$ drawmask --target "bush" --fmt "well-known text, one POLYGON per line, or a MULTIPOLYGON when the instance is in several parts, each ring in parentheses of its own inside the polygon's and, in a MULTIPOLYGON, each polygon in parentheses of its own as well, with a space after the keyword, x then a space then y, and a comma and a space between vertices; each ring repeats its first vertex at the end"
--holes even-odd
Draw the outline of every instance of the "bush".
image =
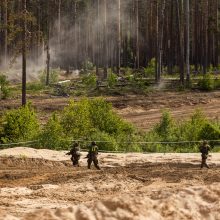
POLYGON ((151 77, 155 75, 156 61, 155 57, 154 59, 153 57, 149 62, 147 67, 145 68, 144 69, 144 73, 146 77, 151 77))
POLYGON ((1 75, 0 73, 0 99, 4 99, 8 98, 10 94, 10 90, 8 86, 9 84, 5 75, 1 75))
POLYGON ((199 80, 198 85, 199 89, 206 91, 210 91, 214 89, 214 80, 210 74, 205 74, 207 75, 204 75, 202 79, 199 80))
MULTIPOLYGON (((220 138, 220 129, 217 125, 210 122, 207 122, 203 127, 200 132, 199 137, 200 139, 207 140, 219 140, 220 138)), ((214 143, 212 142, 209 144, 214 145, 214 143)))
POLYGON ((35 139, 39 132, 39 126, 37 118, 35 113, 30 104, 27 104, 27 105, 16 110, 12 110, 6 113, 4 117, 2 132, 2 138, 1 138, 4 143, 8 143, 12 142, 23 141, 31 140, 35 139))
POLYGON ((27 83, 26 88, 26 90, 35 91, 39 91, 43 89, 44 89, 45 86, 41 83, 36 82, 34 83, 27 83))
MULTIPOLYGON (((50 71, 49 80, 49 84, 52 84, 58 82, 59 78, 59 72, 61 72, 57 69, 51 69, 50 71)), ((44 85, 46 84, 46 71, 44 70, 40 72, 39 75, 40 82, 44 85)))
POLYGON ((159 137, 160 137, 162 141, 170 141, 174 139, 174 133, 176 126, 175 128, 175 124, 169 112, 168 111, 164 111, 166 112, 163 112, 162 117, 159 123, 155 126, 154 130, 159 137))
POLYGON ((97 77, 93 72, 92 74, 90 73, 87 75, 82 77, 82 81, 85 86, 86 84, 86 87, 90 89, 95 88, 96 88, 97 81, 97 77))
POLYGON ((98 146, 100 150, 111 151, 117 151, 118 149, 118 145, 114 137, 115 136, 112 136, 104 132, 102 132, 98 130, 94 132, 93 132, 89 138, 89 140, 94 141, 98 140, 100 142, 97 142, 97 146, 98 146))
POLYGON ((74 139, 85 138, 91 140, 94 138, 97 140, 109 140, 111 143, 102 143, 103 145, 112 150, 119 149, 119 145, 116 143, 116 139, 121 136, 125 136, 125 134, 132 136, 135 130, 134 130, 133 126, 123 120, 113 112, 111 105, 107 103, 104 99, 98 98, 91 100, 85 98, 78 102, 71 101, 68 107, 65 108, 62 114, 61 121, 61 125, 63 129, 65 135, 74 139))
POLYGON ((46 148, 59 150, 57 149, 63 149, 67 148, 69 143, 65 137, 62 126, 61 125, 58 116, 55 114, 52 115, 52 116, 44 127, 42 131, 39 136, 39 142, 41 146, 46 148))
POLYGON ((87 137, 90 133, 92 130, 92 125, 90 117, 90 113, 89 108, 90 110, 89 104, 89 100, 84 98, 85 99, 83 99, 77 103, 73 101, 71 101, 69 105, 66 107, 62 113, 61 122, 61 124, 64 130, 65 135, 70 136, 73 138, 87 137))
MULTIPOLYGON (((194 114, 191 116, 190 120, 186 120, 178 122, 174 121, 171 116, 169 112, 164 112, 162 116, 161 120, 152 130, 147 133, 145 137, 145 141, 150 142, 170 142, 193 141, 200 141, 202 137, 203 130, 208 121, 200 110, 196 110, 194 114)), ((187 143, 167 144, 147 144, 144 148, 144 150, 151 152, 189 152, 191 151, 196 152, 197 150, 196 145, 191 143, 191 144, 187 143)), ((208 139, 211 137, 207 138, 208 139)))
POLYGON ((88 61, 83 62, 82 67, 83 69, 87 71, 87 70, 92 71, 93 70, 95 66, 91 61, 87 60, 88 61))
POLYGON ((176 136, 178 141, 186 141, 184 140, 193 141, 198 141, 200 138, 200 133, 207 121, 207 120, 204 115, 200 110, 196 110, 194 114, 191 116, 190 120, 183 121, 183 122, 179 124, 178 128, 176 130, 176 136))
POLYGON ((138 142, 142 141, 142 137, 134 132, 122 132, 115 137, 117 141, 118 145, 118 149, 119 151, 132 152, 139 152, 143 151, 141 144, 137 143, 138 142))
POLYGON ((110 70, 109 70, 107 78, 107 83, 109 88, 112 88, 116 85, 117 81, 117 75, 115 74, 110 70))
POLYGON ((113 112, 112 105, 108 103, 102 98, 97 98, 89 101, 91 122, 93 126, 94 127, 101 131, 103 131, 109 134, 118 134, 122 132, 133 132, 133 127, 128 123, 124 121, 117 115, 113 112))
POLYGON ((214 81, 214 88, 216 89, 220 89, 220 79, 217 79, 217 77, 214 81))

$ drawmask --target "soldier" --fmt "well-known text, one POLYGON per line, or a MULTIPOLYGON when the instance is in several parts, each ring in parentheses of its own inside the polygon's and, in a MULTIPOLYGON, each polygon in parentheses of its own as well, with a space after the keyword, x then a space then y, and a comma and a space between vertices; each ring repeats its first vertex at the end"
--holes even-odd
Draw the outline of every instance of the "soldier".
POLYGON ((92 162, 93 162, 95 166, 99 171, 100 169, 100 168, 98 164, 98 158, 97 160, 98 152, 98 147, 94 141, 93 141, 89 148, 89 151, 87 156, 88 160, 87 159, 88 165, 88 169, 92 168, 91 167, 92 162))
POLYGON ((210 146, 209 146, 207 141, 205 139, 200 147, 201 157, 202 157, 201 168, 203 168, 203 166, 207 167, 208 169, 209 167, 206 162, 206 161, 208 157, 209 151, 211 150, 210 146))
POLYGON ((73 143, 72 150, 71 148, 70 152, 69 152, 65 155, 71 155, 71 160, 73 164, 73 166, 78 166, 79 168, 79 160, 81 155, 80 150, 79 144, 77 143, 73 143))

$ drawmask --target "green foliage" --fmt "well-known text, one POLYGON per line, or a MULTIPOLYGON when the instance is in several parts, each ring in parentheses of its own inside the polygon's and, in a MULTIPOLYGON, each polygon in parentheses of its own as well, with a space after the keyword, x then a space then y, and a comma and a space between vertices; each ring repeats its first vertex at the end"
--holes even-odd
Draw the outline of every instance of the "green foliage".
POLYGON ((111 104, 107 103, 103 98, 95 98, 97 99, 90 100, 89 105, 90 103, 90 114, 91 122, 93 126, 94 127, 101 131, 104 131, 109 134, 117 134, 123 132, 130 132, 130 134, 133 130, 133 127, 129 124, 124 121, 117 115, 113 112, 111 104))
POLYGON ((142 141, 142 137, 141 135, 134 132, 134 131, 132 132, 122 132, 120 133, 115 137, 117 141, 118 145, 118 149, 119 151, 132 152, 141 152, 142 150, 142 148, 140 144, 136 142, 140 142, 142 141))
POLYGON ((220 79, 217 79, 217 77, 214 81, 214 88, 216 89, 220 89, 220 79))
POLYGON ((90 100, 85 98, 77 102, 71 101, 68 107, 66 107, 62 113, 60 123, 63 129, 63 133, 68 137, 74 139, 86 138, 88 140, 98 140, 103 141, 99 144, 103 150, 117 150, 122 146, 115 141, 117 140, 121 140, 126 136, 132 137, 132 134, 134 134, 135 130, 132 125, 124 121, 118 116, 114 113, 111 105, 101 98, 97 98, 90 100))
POLYGON ((98 98, 91 100, 85 98, 78 102, 71 101, 68 107, 65 108, 62 114, 61 123, 64 129, 64 133, 69 136, 77 138, 84 137, 89 137, 91 132, 98 130, 99 131, 104 132, 111 135, 116 135, 123 132, 133 132, 134 128, 129 124, 125 122, 118 116, 113 112, 111 105, 107 103, 104 99, 98 98))
POLYGON ((88 61, 83 62, 82 67, 85 71, 92 71, 93 70, 95 66, 91 61, 87 60, 88 61))
POLYGON ((214 80, 210 74, 205 74, 207 75, 204 75, 202 79, 200 79, 198 83, 198 87, 202 90, 206 91, 210 91, 214 89, 214 80))
POLYGON ((133 69, 128 67, 125 68, 125 73, 124 74, 126 78, 132 77, 131 76, 133 73, 133 69))
MULTIPOLYGON (((175 142, 173 143, 161 144, 155 143, 144 146, 143 150, 150 152, 197 152, 198 148, 196 144, 190 143, 184 143, 184 141, 199 141, 204 139, 211 140, 218 140, 220 137, 220 130, 219 125, 208 120, 202 112, 198 110, 196 110, 189 120, 177 121, 173 120, 169 112, 164 112, 162 116, 161 120, 153 129, 148 132, 145 137, 145 141, 150 142, 175 142), (181 141, 183 143, 177 143, 181 141)), ((210 143, 213 144, 215 143, 210 143)))
POLYGON ((71 101, 69 105, 66 107, 62 113, 61 122, 61 124, 64 130, 64 133, 68 136, 75 138, 85 137, 89 136, 89 135, 92 130, 92 125, 90 117, 90 111, 89 100, 84 98, 85 99, 83 99, 77 103, 73 101, 71 101))
POLYGON ((86 84, 86 87, 90 89, 95 88, 96 88, 97 78, 97 77, 94 73, 90 73, 82 77, 82 81, 85 86, 86 84))
POLYGON ((35 91, 39 91, 45 88, 44 84, 37 82, 33 82, 35 83, 27 83, 26 88, 26 90, 35 91))
POLYGON ((52 116, 44 127, 39 136, 39 142, 42 147, 52 149, 63 149, 67 147, 68 146, 68 142, 66 141, 65 136, 63 132, 63 128, 57 115, 55 114, 52 115, 52 116))
POLYGON ((19 108, 19 109, 8 111, 4 116, 2 136, 1 140, 5 143, 28 140, 33 140, 37 135, 39 131, 39 126, 37 118, 35 113, 30 104, 29 104, 24 107, 19 108))
POLYGON ((6 99, 8 98, 10 94, 10 90, 8 86, 9 84, 5 75, 1 75, 0 73, 0 99, 6 99))
POLYGON ((97 130, 98 131, 93 132, 89 138, 89 140, 93 141, 94 140, 99 140, 99 142, 97 142, 97 144, 100 150, 111 151, 117 151, 118 149, 118 145, 115 138, 111 135, 105 132, 104 132, 97 130))
POLYGON ((63 83, 61 84, 56 84, 54 87, 54 92, 53 90, 54 95, 61 96, 69 96, 70 89, 69 88, 69 83, 63 83))
MULTIPOLYGON (((210 122, 207 122, 203 127, 200 132, 199 137, 200 139, 207 140, 219 140, 220 138, 220 129, 218 125, 210 122)), ((215 143, 209 143, 212 145, 215 143)))
POLYGON ((144 73, 146 77, 151 77, 155 75, 156 63, 156 59, 154 58, 152 58, 149 62, 147 67, 145 68, 144 69, 144 73))
MULTIPOLYGON (((59 76, 60 70, 58 69, 52 69, 50 70, 49 79, 49 83, 52 84, 58 82, 59 78, 59 76)), ((46 82, 46 71, 44 70, 39 72, 39 77, 40 81, 44 86, 46 82)))
POLYGON ((116 85, 117 81, 117 75, 110 70, 109 70, 107 78, 107 83, 109 88, 112 88, 116 85))
POLYGON ((202 129, 207 121, 207 120, 204 115, 200 110, 196 110, 194 114, 191 116, 190 120, 183 121, 182 123, 179 123, 179 125, 177 129, 176 130, 176 139, 179 140, 197 141, 200 140, 200 133, 202 129))
POLYGON ((175 128, 175 124, 169 112, 168 111, 164 111, 166 112, 163 112, 161 120, 155 127, 154 130, 156 134, 160 137, 162 141, 169 141, 173 139, 173 136, 175 128))

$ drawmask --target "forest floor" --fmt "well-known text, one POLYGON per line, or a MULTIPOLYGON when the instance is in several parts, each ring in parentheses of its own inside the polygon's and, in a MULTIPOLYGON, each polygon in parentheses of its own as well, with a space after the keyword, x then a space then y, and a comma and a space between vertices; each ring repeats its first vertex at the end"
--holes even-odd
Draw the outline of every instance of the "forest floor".
MULTIPOLYGON (((112 103, 114 108, 117 113, 125 119, 131 122, 139 128, 146 130, 150 129, 154 125, 158 122, 161 116, 162 110, 167 109, 169 110, 174 118, 179 119, 189 118, 192 113, 197 109, 201 110, 205 113, 207 117, 212 119, 216 119, 220 118, 220 91, 209 92, 189 91, 178 92, 172 91, 153 91, 155 92, 150 92, 146 95, 128 95, 108 96, 104 96, 108 101, 112 103)), ((58 111, 63 109, 68 103, 71 98, 61 97, 44 94, 39 95, 28 95, 26 100, 30 101, 40 114, 38 115, 43 123, 47 120, 51 113, 56 110, 58 111)), ((3 110, 10 109, 20 106, 21 101, 19 97, 15 99, 1 100, 0 112, 3 112, 3 110)))
POLYGON ((19 148, 0 150, 0 219, 8 220, 11 219, 40 220, 57 219, 75 219, 79 220, 110 219, 114 220, 119 219, 198 219, 220 219, 220 154, 216 153, 212 153, 208 161, 211 169, 200 169, 200 154, 110 154, 100 153, 99 159, 102 170, 98 171, 93 167, 89 171, 86 166, 86 160, 83 155, 78 168, 72 166, 68 156, 66 156, 64 151, 40 150, 19 147, 19 148))

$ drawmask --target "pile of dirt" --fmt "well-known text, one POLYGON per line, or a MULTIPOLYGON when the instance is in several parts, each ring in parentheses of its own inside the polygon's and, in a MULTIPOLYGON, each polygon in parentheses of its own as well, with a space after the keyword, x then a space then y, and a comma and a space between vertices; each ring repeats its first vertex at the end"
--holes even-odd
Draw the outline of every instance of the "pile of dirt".
POLYGON ((220 154, 214 153, 208 161, 211 169, 200 169, 201 158, 200 154, 127 154, 100 153, 99 160, 102 171, 96 170, 93 165, 91 170, 87 169, 86 159, 83 156, 80 161, 80 167, 72 167, 70 159, 70 156, 65 156, 65 152, 60 152, 42 149, 38 150, 27 148, 14 148, 0 151, 0 219, 10 219, 9 215, 21 219, 29 220, 36 219, 79 219, 83 220, 104 219, 147 219, 147 217, 154 219, 218 219, 217 211, 219 206, 220 162, 220 154), (213 212, 207 214, 208 211, 213 212))
POLYGON ((47 168, 51 169, 58 168, 62 168, 67 167, 65 166, 71 167, 71 164, 66 162, 67 161, 53 161, 44 159, 34 158, 29 158, 23 157, 19 158, 13 157, 0 157, 0 164, 1 168, 7 167, 8 168, 13 168, 13 167, 17 169, 17 168, 22 169, 29 167, 31 167, 37 169, 43 169, 47 168))
MULTIPOLYGON (((205 220, 212 219, 220 219, 220 184, 214 184, 207 187, 192 187, 183 189, 174 194, 163 191, 159 191, 153 196, 149 197, 144 194, 130 194, 126 196, 98 202, 91 205, 81 205, 72 207, 65 209, 58 209, 54 210, 48 209, 40 210, 30 213, 29 213, 22 218, 24 220, 39 220, 37 219, 46 220, 50 219, 59 220, 96 220, 125 220, 123 219, 130 220, 153 219, 157 220, 170 219, 184 219, 182 220, 195 219, 205 220)), ((12 218, 4 218, 6 220, 8 220, 12 218)))

